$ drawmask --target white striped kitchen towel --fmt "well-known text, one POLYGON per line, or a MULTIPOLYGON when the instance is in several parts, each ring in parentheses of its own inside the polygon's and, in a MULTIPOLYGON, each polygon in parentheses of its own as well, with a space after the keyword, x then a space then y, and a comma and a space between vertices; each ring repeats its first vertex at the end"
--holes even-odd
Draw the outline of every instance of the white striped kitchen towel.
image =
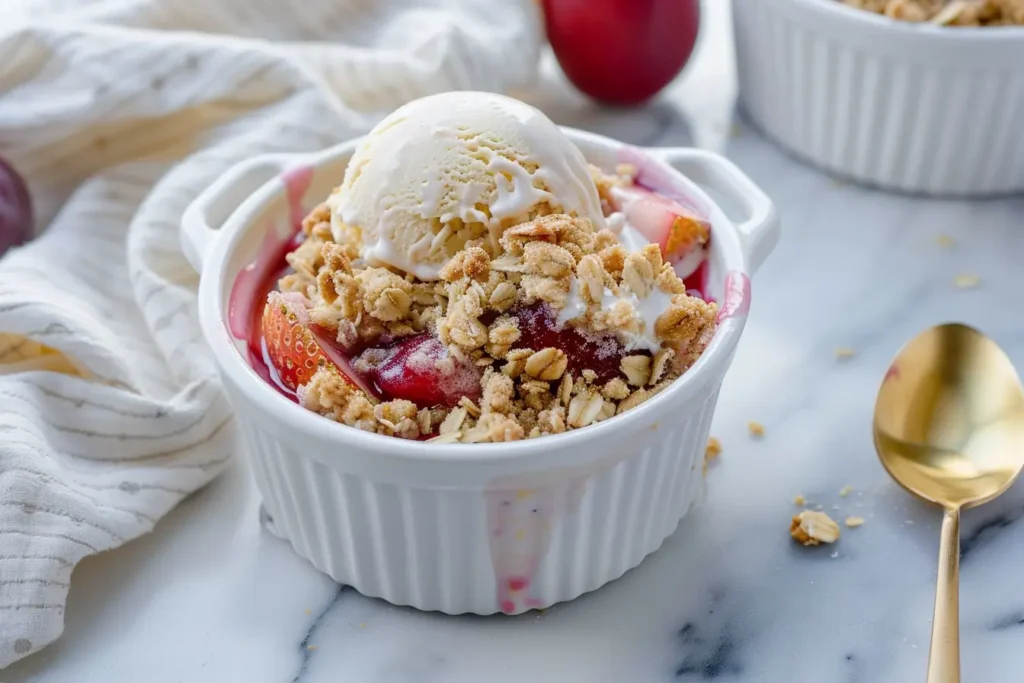
POLYGON ((507 90, 527 86, 535 73, 540 41, 538 9, 529 0, 0 0, 0 154, 26 177, 35 204, 38 239, 0 259, 0 668, 45 646, 60 636, 71 573, 82 557, 121 545, 147 531, 184 497, 215 477, 235 451, 231 415, 200 333, 196 313, 196 277, 178 249, 179 218, 192 198, 230 165, 256 153, 320 149, 360 132, 384 111, 423 94, 453 89, 507 90))

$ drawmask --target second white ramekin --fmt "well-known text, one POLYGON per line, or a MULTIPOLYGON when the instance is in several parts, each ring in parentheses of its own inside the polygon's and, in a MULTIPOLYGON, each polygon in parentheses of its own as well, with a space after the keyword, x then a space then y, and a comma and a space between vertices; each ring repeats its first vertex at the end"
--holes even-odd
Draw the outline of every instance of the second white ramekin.
POLYGON ((755 124, 789 151, 833 173, 887 189, 946 196, 982 196, 1024 192, 1024 27, 954 28, 904 22, 845 6, 836 0, 732 0, 741 104, 755 124))
POLYGON ((603 137, 565 129, 589 160, 609 169, 623 161, 642 163, 645 180, 693 205, 712 222, 709 285, 721 306, 720 326, 708 349, 690 370, 665 391, 639 407, 596 425, 564 434, 508 444, 427 444, 367 433, 331 422, 287 400, 258 377, 244 359, 245 342, 232 338, 227 325, 231 285, 269 237, 280 237, 338 184, 358 140, 313 155, 260 157, 230 170, 193 203, 183 218, 183 249, 200 274, 200 320, 235 410, 263 502, 276 530, 318 569, 366 594, 398 604, 451 613, 517 613, 571 599, 618 577, 660 546, 702 490, 701 465, 718 392, 742 330, 750 300, 749 277, 779 238, 774 206, 737 168, 723 158, 700 150, 656 149, 641 151, 603 137), (730 199, 747 217, 734 225, 706 194, 676 168, 730 199))

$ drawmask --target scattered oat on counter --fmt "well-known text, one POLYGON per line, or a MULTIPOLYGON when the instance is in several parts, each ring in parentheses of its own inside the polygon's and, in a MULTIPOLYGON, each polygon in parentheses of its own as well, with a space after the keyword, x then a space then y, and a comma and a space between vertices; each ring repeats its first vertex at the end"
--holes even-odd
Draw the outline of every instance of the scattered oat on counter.
POLYGON ((854 490, 852 486, 847 485, 842 488, 837 494, 841 497, 847 497, 854 490))
POLYGON ((306 650, 312 651, 316 650, 318 646, 314 644, 310 644, 306 646, 306 650))
POLYGON ((793 500, 794 505, 803 506, 806 504, 806 498, 802 495, 797 495, 793 500))
POLYGON ((863 525, 865 521, 862 517, 854 516, 850 516, 845 519, 845 525, 849 528, 855 528, 863 525))
POLYGON ((853 358, 855 355, 854 349, 846 347, 842 347, 835 349, 834 355, 837 359, 842 360, 853 358))
POLYGON ((826 514, 822 512, 805 510, 791 518, 790 535, 798 542, 805 546, 814 546, 824 543, 829 544, 835 542, 840 536, 840 526, 826 514))
POLYGON ((953 283, 957 288, 964 289, 970 289, 978 287, 982 281, 979 276, 972 274, 958 274, 953 279, 953 283))
POLYGON ((947 249, 952 247, 956 245, 956 240, 952 237, 945 234, 941 234, 935 237, 935 241, 938 246, 947 249))
POLYGON ((311 609, 308 608, 304 610, 306 615, 311 615, 311 609))
POLYGON ((706 475, 709 464, 716 460, 722 452, 722 446, 720 440, 714 437, 709 437, 706 447, 702 473, 706 475))
POLYGON ((765 432, 765 428, 763 424, 755 421, 749 421, 748 424, 748 429, 751 436, 758 437, 763 437, 765 432))

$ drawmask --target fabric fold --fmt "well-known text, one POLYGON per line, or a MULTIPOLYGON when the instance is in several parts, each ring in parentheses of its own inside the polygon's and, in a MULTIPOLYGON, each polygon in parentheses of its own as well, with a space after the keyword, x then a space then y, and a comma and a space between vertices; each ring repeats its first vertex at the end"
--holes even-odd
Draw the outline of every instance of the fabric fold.
POLYGON ((0 669, 59 638, 72 570, 83 557, 118 546, 147 532, 182 499, 217 476, 237 451, 231 413, 198 325, 196 295, 198 277, 179 250, 179 220, 189 202, 231 165, 261 153, 316 151, 360 133, 382 113, 418 96, 453 89, 506 90, 528 86, 535 74, 540 46, 538 10, 532 0, 424 2, 354 0, 255 2, 248 0, 101 0, 87 4, 57 0, 13 1, 0 9, 0 153, 27 179, 33 199, 40 237, 0 258, 0 669))

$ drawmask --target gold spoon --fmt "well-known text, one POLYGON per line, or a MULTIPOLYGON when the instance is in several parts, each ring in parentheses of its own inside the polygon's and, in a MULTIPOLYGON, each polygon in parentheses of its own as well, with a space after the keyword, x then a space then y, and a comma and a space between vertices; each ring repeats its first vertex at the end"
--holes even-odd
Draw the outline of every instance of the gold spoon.
POLYGON ((973 328, 953 323, 930 328, 909 342, 895 358, 880 387, 874 412, 874 439, 881 462, 892 477, 909 492, 944 508, 940 547, 940 558, 926 683, 960 683, 959 630, 959 511, 988 502, 1007 490, 1024 466, 1024 391, 1012 363, 995 342, 973 328))

